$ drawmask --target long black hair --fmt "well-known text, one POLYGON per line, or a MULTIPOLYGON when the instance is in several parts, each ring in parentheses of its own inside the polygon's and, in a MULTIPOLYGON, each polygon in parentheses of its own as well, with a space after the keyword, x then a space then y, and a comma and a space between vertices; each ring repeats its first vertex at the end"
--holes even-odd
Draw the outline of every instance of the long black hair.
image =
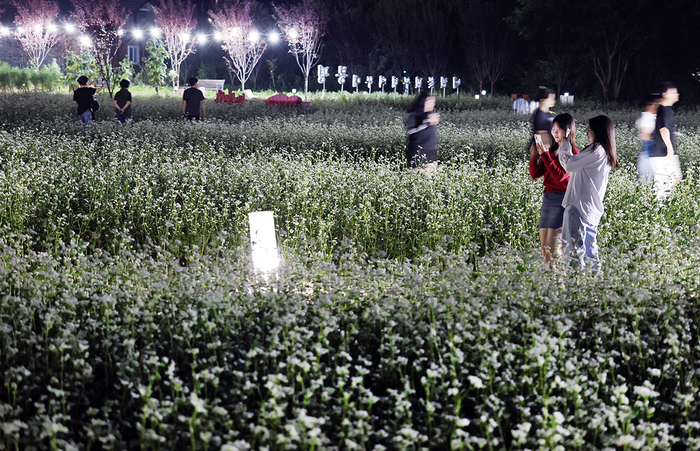
POLYGON ((425 115, 425 104, 427 99, 430 95, 429 91, 425 90, 421 90, 421 91, 416 98, 408 110, 409 113, 413 113, 418 116, 425 115))
POLYGON ((595 136, 594 143, 599 143, 604 148, 610 165, 613 170, 618 168, 616 149, 616 137, 614 125, 611 119, 603 114, 589 119, 589 127, 595 136))
MULTIPOLYGON (((576 131, 575 122, 572 116, 567 113, 563 113, 554 117, 552 125, 557 124, 559 128, 565 132, 566 140, 575 148, 575 133, 576 131)), ((550 148, 550 152, 554 152, 558 149, 559 145, 554 139, 552 135, 551 140, 552 144, 550 148)), ((550 134, 551 136, 551 129, 550 134)))

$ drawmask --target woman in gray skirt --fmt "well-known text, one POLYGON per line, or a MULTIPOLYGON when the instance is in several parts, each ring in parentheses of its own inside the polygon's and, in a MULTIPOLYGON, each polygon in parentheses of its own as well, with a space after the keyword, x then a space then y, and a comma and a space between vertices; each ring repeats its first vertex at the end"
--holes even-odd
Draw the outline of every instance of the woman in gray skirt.
POLYGON ((539 230, 543 258, 543 262, 547 263, 555 258, 558 253, 556 241, 561 237, 564 209, 562 203, 568 184, 569 176, 561 165, 557 153, 560 145, 565 142, 570 142, 574 155, 579 153, 574 141, 575 129, 575 123, 573 117, 569 114, 559 114, 553 120, 550 135, 551 145, 546 144, 536 137, 536 143, 537 153, 532 155, 530 161, 530 174, 533 179, 543 177, 544 192, 542 205, 540 213, 539 230))

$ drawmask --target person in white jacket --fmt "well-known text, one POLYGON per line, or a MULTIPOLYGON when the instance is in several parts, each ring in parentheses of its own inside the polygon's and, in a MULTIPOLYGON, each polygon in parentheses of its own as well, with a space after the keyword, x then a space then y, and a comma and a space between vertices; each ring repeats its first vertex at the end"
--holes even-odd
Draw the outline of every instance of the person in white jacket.
POLYGON ((571 146, 565 143, 559 148, 559 161, 570 177, 562 204, 565 209, 562 230, 562 238, 566 245, 565 255, 572 259, 572 265, 582 268, 589 266, 595 270, 599 270, 599 259, 597 243, 597 229, 604 210, 603 200, 606 192, 610 170, 618 167, 617 161, 614 124, 607 116, 602 115, 590 119, 587 134, 590 144, 578 154, 574 155, 571 146))

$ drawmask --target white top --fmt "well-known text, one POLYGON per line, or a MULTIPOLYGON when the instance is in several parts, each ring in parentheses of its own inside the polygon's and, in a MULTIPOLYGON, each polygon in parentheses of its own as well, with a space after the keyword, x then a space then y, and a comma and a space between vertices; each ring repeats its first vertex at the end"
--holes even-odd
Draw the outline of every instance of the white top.
POLYGON ((637 129, 640 131, 640 139, 645 139, 642 135, 642 129, 650 130, 652 133, 655 128, 656 120, 656 114, 648 112, 642 112, 640 117, 637 119, 636 124, 637 129))
POLYGON ((558 150, 559 161, 570 177, 565 195, 561 206, 573 205, 577 208, 583 220, 593 226, 597 226, 604 212, 603 200, 607 189, 608 177, 611 167, 604 149, 598 142, 590 145, 574 156, 570 143, 564 142, 558 150))

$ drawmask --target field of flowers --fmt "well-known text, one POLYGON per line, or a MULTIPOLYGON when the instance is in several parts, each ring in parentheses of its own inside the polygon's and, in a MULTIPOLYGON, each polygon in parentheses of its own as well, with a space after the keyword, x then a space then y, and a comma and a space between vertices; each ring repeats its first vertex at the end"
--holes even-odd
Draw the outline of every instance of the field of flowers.
POLYGON ((679 110, 679 151, 685 177, 662 206, 656 203, 651 188, 636 184, 636 110, 582 102, 570 111, 580 122, 577 138, 582 148, 586 119, 603 111, 616 121, 621 169, 612 174, 599 235, 604 268, 600 274, 578 274, 567 268, 543 269, 538 255, 537 224, 542 187, 527 174, 528 119, 511 115, 508 100, 447 99, 439 101, 442 168, 430 179, 402 169, 404 98, 357 96, 316 99, 307 111, 270 108, 258 101, 241 106, 207 104, 209 121, 197 124, 180 121, 177 98, 135 98, 133 127, 123 127, 109 119, 109 106, 87 131, 75 124, 70 96, 51 94, 0 95, 3 112, 0 139, 0 449, 178 449, 204 450, 437 449, 700 449, 700 346, 699 342, 700 223, 700 113, 691 109, 679 110), (274 281, 262 281, 250 268, 247 213, 273 209, 284 263, 274 281))

